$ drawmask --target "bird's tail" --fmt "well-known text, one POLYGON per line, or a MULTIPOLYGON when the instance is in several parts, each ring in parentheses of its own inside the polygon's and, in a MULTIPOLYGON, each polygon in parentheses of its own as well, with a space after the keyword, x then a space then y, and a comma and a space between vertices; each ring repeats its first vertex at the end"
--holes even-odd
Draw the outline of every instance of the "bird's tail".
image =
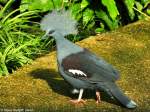
POLYGON ((134 101, 127 97, 118 86, 114 83, 108 85, 111 86, 107 88, 109 88, 109 92, 108 90, 107 92, 116 98, 121 104, 130 109, 135 108, 137 105, 134 101))

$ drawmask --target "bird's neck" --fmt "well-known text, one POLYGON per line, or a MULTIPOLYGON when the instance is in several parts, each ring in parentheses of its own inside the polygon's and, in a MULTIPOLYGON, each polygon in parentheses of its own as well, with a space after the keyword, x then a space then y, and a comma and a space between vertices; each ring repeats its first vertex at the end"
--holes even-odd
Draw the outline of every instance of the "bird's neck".
POLYGON ((55 35, 54 37, 56 41, 57 51, 57 55, 60 60, 69 55, 75 53, 80 52, 84 49, 82 48, 68 40, 64 38, 64 36, 57 34, 59 35, 55 35))

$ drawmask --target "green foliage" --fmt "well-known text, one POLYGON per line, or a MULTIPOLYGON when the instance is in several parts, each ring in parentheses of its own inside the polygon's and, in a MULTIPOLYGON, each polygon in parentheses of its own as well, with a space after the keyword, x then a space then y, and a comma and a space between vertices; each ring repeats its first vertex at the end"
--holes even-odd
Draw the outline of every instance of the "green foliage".
POLYGON ((150 4, 150 0, 141 0, 141 4, 145 7, 144 8, 148 6, 150 4))
POLYGON ((106 13, 107 12, 102 11, 104 10, 100 10, 95 12, 98 18, 103 19, 101 20, 105 21, 106 25, 112 30, 118 27, 118 21, 116 20, 112 21, 106 13))
POLYGON ((86 0, 82 0, 81 3, 81 10, 85 9, 89 4, 90 3, 86 0))
POLYGON ((147 13, 150 17, 150 9, 147 9, 147 13))
POLYGON ((128 22, 134 21, 137 19, 135 18, 141 19, 145 17, 144 15, 136 11, 138 10, 142 12, 146 7, 146 13, 149 14, 150 12, 148 8, 147 8, 150 3, 150 0, 140 0, 142 1, 136 0, 125 0, 121 1, 113 0, 74 0, 76 1, 68 0, 37 0, 39 1, 33 0, 22 0, 21 7, 20 5, 21 11, 29 10, 33 10, 37 9, 43 12, 44 11, 49 11, 54 9, 58 9, 59 10, 63 8, 65 8, 71 10, 73 16, 80 24, 83 28, 84 30, 91 31, 91 29, 95 30, 96 32, 99 31, 103 32, 104 31, 109 29, 112 30, 118 28, 119 25, 125 24, 127 23, 121 23, 125 21, 121 21, 124 20, 128 22), (124 14, 120 14, 121 12, 126 13, 124 14), (127 13, 128 15, 129 18, 127 18, 127 13), (100 26, 103 24, 103 27, 100 26))
MULTIPOLYGON (((141 3, 136 1, 135 3, 137 10, 142 11, 143 7, 142 4, 139 4, 141 3)), ((138 15, 139 20, 140 19, 144 18, 144 16, 142 15, 138 15)))
MULTIPOLYGON (((27 56, 27 53, 29 53, 29 49, 26 49, 30 46, 34 46, 34 41, 29 39, 33 38, 33 35, 28 34, 22 31, 21 30, 26 27, 30 28, 28 27, 30 26, 26 25, 25 26, 26 18, 19 18, 24 16, 22 15, 18 15, 15 17, 10 19, 9 16, 11 16, 11 14, 6 15, 8 16, 2 18, 0 25, 1 26, 0 35, 0 42, 1 46, 0 53, 0 63, 1 73, 0 75, 4 75, 8 74, 9 70, 8 70, 10 66, 13 66, 14 69, 18 67, 31 61, 27 56), (12 64, 14 65, 11 65, 12 64)), ((11 13, 14 14, 12 13, 17 12, 15 11, 11 13)), ((27 14, 26 12, 25 15, 27 14)))
MULTIPOLYGON (((41 32, 39 28, 39 24, 30 20, 35 20, 32 18, 40 19, 39 12, 43 15, 44 13, 55 9, 60 10, 65 9, 71 11, 73 17, 77 20, 79 24, 78 26, 80 34, 84 35, 85 38, 87 34, 93 33, 98 33, 103 32, 107 30, 111 30, 115 29, 124 24, 140 19, 150 18, 148 15, 150 15, 150 11, 149 7, 150 3, 150 0, 125 0, 121 1, 113 0, 21 0, 21 4, 19 9, 12 10, 12 11, 8 10, 14 2, 14 0, 1 0, 0 3, 5 4, 5 7, 1 6, 0 15, 0 71, 0 75, 5 75, 23 65, 31 62, 33 58, 48 48, 48 46, 52 47, 54 43, 53 39, 46 40, 42 43, 40 38, 41 32)), ((81 40, 83 37, 79 36, 80 35, 75 36, 69 35, 67 38, 74 42, 81 40)))
POLYGON ((134 3, 135 5, 135 0, 123 0, 125 5, 127 6, 125 7, 127 7, 130 19, 133 20, 135 16, 135 14, 133 9, 134 3))
POLYGON ((112 20, 115 20, 119 14, 118 10, 116 6, 116 4, 114 0, 108 0, 110 1, 106 0, 102 0, 102 4, 106 7, 107 7, 107 9, 112 20))
POLYGON ((150 17, 148 15, 150 15, 150 13, 149 13, 149 4, 150 4, 150 0, 141 0, 141 2, 138 1, 135 1, 135 7, 133 8, 136 12, 138 19, 150 19, 150 17), (136 8, 135 8, 136 7, 136 8))
MULTIPOLYGON (((34 57, 32 57, 42 52, 42 49, 46 47, 43 46, 46 46, 45 43, 41 43, 41 38, 39 37, 40 31, 37 23, 29 21, 29 19, 37 17, 37 11, 29 11, 16 15, 17 12, 18 14, 20 10, 18 9, 6 14, 5 12, 6 11, 6 7, 4 7, 5 11, 4 10, 2 10, 0 11, 1 15, 0 26, 0 66, 0 76, 2 75, 6 75, 19 67, 31 62, 34 57)), ((5 5, 8 6, 8 4, 5 5)))
POLYGON ((94 17, 94 11, 89 8, 86 8, 84 12, 83 13, 82 18, 83 16, 83 24, 86 25, 94 19, 93 15, 94 17))
POLYGON ((96 27, 95 31, 98 32, 102 32, 106 29, 105 24, 110 30, 117 28, 118 26, 119 21, 117 17, 119 16, 119 13, 116 5, 114 0, 111 0, 111 2, 107 0, 104 0, 100 1, 96 0, 96 2, 87 0, 81 0, 81 2, 78 0, 76 1, 78 2, 74 2, 70 8, 74 17, 83 24, 85 30, 86 29, 91 30, 91 28, 95 28, 96 27), (104 10, 100 7, 105 7, 106 10, 104 10), (103 27, 100 26, 103 24, 103 27))
POLYGON ((12 4, 14 1, 15 0, 9 0, 5 6, 6 7, 3 7, 0 11, 0 20, 3 15, 4 17, 4 12, 5 14, 6 10, 8 10, 8 9, 12 4))
POLYGON ((43 12, 43 11, 47 11, 52 10, 52 9, 61 7, 62 3, 62 1, 60 0, 22 0, 21 3, 20 9, 22 13, 23 12, 27 10, 31 10, 29 11, 34 10, 39 10, 43 12))
POLYGON ((0 3, 4 4, 9 0, 0 0, 0 3))

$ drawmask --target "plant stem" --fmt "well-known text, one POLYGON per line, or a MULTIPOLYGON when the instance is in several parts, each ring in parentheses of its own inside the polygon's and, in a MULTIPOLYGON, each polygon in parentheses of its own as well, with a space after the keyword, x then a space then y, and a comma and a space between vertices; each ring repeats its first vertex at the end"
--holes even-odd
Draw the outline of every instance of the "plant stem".
POLYGON ((53 4, 53 8, 56 9, 54 1, 55 0, 51 0, 53 4))
POLYGON ((1 18, 7 9, 11 6, 14 1, 15 0, 9 0, 7 3, 0 12, 0 18, 1 18))
POLYGON ((141 11, 134 7, 133 8, 133 9, 143 15, 148 19, 150 20, 150 16, 149 16, 141 11))
POLYGON ((5 64, 2 63, 1 67, 2 69, 2 75, 8 75, 9 73, 7 68, 5 64))

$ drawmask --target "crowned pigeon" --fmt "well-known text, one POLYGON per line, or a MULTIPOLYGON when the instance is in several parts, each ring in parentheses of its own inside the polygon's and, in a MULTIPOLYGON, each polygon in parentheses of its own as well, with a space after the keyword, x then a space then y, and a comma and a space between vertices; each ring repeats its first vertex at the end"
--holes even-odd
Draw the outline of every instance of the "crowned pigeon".
POLYGON ((61 75, 64 79, 66 81, 76 89, 75 93, 79 92, 79 96, 77 100, 73 100, 71 101, 75 103, 86 102, 82 99, 82 95, 85 89, 89 89, 94 90, 96 91, 97 101, 98 103, 100 100, 100 95, 99 90, 103 90, 107 92, 107 93, 115 98, 123 105, 128 108, 134 108, 137 106, 135 102, 127 97, 115 83, 115 81, 119 79, 119 74, 117 70, 115 68, 100 57, 98 57, 87 49, 81 47, 64 38, 66 35, 71 34, 76 34, 77 32, 76 26, 76 22, 75 20, 71 18, 70 14, 68 11, 56 12, 58 11, 53 11, 47 15, 42 19, 41 24, 41 29, 47 32, 45 34, 43 37, 44 38, 47 36, 53 36, 56 41, 58 69, 61 75))

